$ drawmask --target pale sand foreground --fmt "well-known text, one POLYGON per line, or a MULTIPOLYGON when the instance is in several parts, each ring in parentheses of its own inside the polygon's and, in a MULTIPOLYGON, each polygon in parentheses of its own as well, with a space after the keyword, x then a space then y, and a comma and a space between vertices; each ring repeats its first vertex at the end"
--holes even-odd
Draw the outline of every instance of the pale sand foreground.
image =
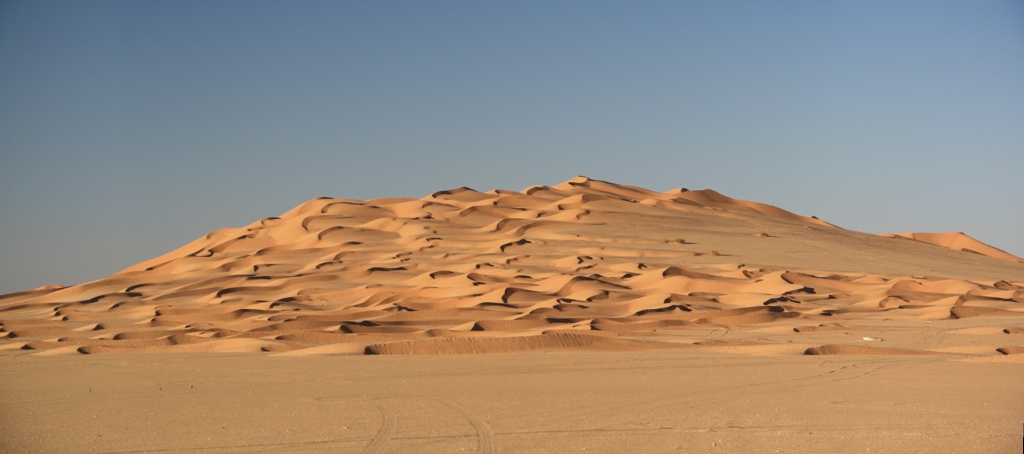
POLYGON ((411 451, 546 452, 577 450, 660 452, 678 447, 686 452, 756 451, 1020 452, 1024 414, 1024 260, 959 233, 874 235, 851 231, 767 205, 731 199, 709 190, 658 192, 579 177, 553 187, 535 186, 519 191, 455 189, 416 199, 314 199, 278 217, 211 233, 178 250, 97 281, 67 287, 51 286, 0 297, 0 441, 7 452, 286 451, 407 452, 411 451))
POLYGON ((0 423, 3 452, 185 452, 208 453, 251 452, 841 452, 938 452, 1021 453, 1024 395, 1021 391, 1022 363, 970 362, 948 357, 864 356, 750 356, 653 352, 623 353, 533 353, 466 355, 268 357, 256 354, 101 355, 44 357, 6 351, 0 358, 0 423))

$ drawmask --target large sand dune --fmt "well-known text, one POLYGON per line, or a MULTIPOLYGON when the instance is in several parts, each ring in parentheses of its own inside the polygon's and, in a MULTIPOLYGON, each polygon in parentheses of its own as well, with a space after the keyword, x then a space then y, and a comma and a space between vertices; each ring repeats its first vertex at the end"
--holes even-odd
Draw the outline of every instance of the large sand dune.
POLYGON ((877 235, 855 232, 767 205, 732 199, 710 190, 657 192, 578 177, 553 187, 533 186, 520 192, 453 189, 418 199, 314 199, 278 217, 213 232, 179 249, 100 280, 69 287, 53 285, 0 298, 0 453, 101 452, 463 452, 1020 452, 1024 373, 1024 262, 960 233, 877 235))
POLYGON ((759 355, 800 354, 942 354, 1001 356, 1024 345, 1024 260, 960 234, 906 234, 882 236, 850 231, 769 205, 732 199, 711 190, 659 192, 580 177, 552 187, 535 186, 516 192, 497 190, 484 193, 467 188, 441 191, 419 199, 313 199, 276 218, 266 218, 245 227, 215 231, 179 249, 100 280, 69 287, 51 286, 0 297, 0 348, 28 350, 38 354, 182 352, 235 352, 400 354, 571 351, 671 350, 759 355))

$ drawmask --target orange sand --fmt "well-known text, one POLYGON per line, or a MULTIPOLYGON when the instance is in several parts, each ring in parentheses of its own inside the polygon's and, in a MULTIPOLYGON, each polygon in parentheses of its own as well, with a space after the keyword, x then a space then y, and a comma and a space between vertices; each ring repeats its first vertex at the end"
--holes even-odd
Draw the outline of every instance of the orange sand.
MULTIPOLYGON (((438 192, 420 199, 314 199, 277 218, 268 218, 242 228, 218 230, 175 251, 100 280, 65 288, 52 286, 0 297, 0 346, 54 354, 200 351, 253 352, 364 352, 369 354, 506 352, 532 350, 610 350, 673 349, 759 353, 801 352, 824 341, 835 344, 821 352, 838 353, 866 342, 848 332, 878 332, 888 348, 998 355, 997 348, 1023 345, 1014 335, 995 336, 982 345, 962 337, 935 336, 931 342, 920 343, 920 332, 968 328, 1020 328, 1024 319, 1024 262, 961 234, 903 234, 889 238, 853 232, 767 205, 731 199, 710 190, 657 192, 580 177, 553 187, 536 186, 517 192, 499 190, 482 193, 466 188, 438 192), (713 345, 699 341, 731 330, 741 330, 713 345), (974 252, 935 248, 933 243, 974 252)), ((851 348, 857 352, 892 352, 885 349, 851 348)))
MULTIPOLYGON (((971 387, 971 367, 990 373, 988 387, 1001 390, 1009 405, 1024 402, 1019 377, 1024 372, 1024 260, 959 233, 867 235, 767 205, 732 199, 710 190, 661 192, 580 177, 549 187, 478 192, 468 188, 441 191, 420 199, 312 199, 277 218, 264 219, 241 228, 219 230, 159 257, 103 279, 70 287, 50 286, 0 297, 0 360, 6 363, 0 398, 4 408, 33 401, 41 411, 72 405, 65 401, 19 400, 16 389, 31 395, 34 383, 81 387, 82 383, 127 383, 128 376, 100 368, 112 360, 146 381, 182 368, 240 383, 224 386, 228 395, 256 382, 246 380, 280 380, 280 387, 301 379, 286 372, 278 377, 265 353, 315 374, 315 364, 343 367, 362 355, 428 355, 456 369, 445 383, 465 389, 467 401, 430 395, 430 384, 416 389, 424 404, 447 416, 468 421, 478 440, 464 446, 486 452, 504 446, 514 451, 555 449, 563 435, 536 435, 544 427, 500 418, 535 411, 550 423, 562 411, 581 421, 570 426, 604 430, 595 418, 608 418, 610 432, 627 430, 632 422, 616 417, 609 410, 618 393, 639 416, 667 396, 692 392, 694 382, 711 389, 697 408, 704 412, 734 396, 760 396, 756 383, 783 384, 788 401, 809 405, 827 397, 822 389, 832 379, 853 380, 839 388, 850 402, 867 381, 852 371, 888 367, 887 383, 915 380, 913 387, 941 393, 950 382, 971 387), (563 377, 551 353, 603 367, 643 358, 664 375, 657 375, 662 391, 625 391, 582 373, 591 366, 565 370, 579 384, 577 401, 560 401, 552 408, 532 394, 490 389, 461 373, 464 367, 489 369, 505 362, 529 369, 534 363, 552 363, 508 386, 563 377), (264 378, 224 378, 217 373, 220 358, 264 378), (720 376, 699 377, 667 364, 688 359, 720 376), (495 395, 508 396, 507 408, 487 410, 496 417, 471 416, 495 395), (756 381, 767 364, 790 364, 774 381, 756 381), (934 371, 952 371, 946 384, 927 381, 934 371), (534 445, 508 434, 534 431, 534 445), (826 375, 805 374, 804 366, 827 370, 826 375)), ((360 395, 341 390, 332 405, 356 405, 365 419, 380 418, 379 431, 338 436, 318 446, 309 435, 280 449, 310 453, 346 446, 352 451, 382 452, 397 429, 400 366, 430 374, 431 364, 408 356, 394 370, 360 362, 367 372, 398 388, 383 388, 368 381, 360 395)), ((1004 427, 995 432, 973 432, 948 414, 964 406, 989 405, 981 387, 952 400, 936 394, 931 422, 959 427, 942 433, 985 434, 960 448, 978 453, 1020 443, 1020 434, 1004 427)), ((777 430, 790 440, 777 446, 802 451, 851 447, 803 436, 822 416, 820 407, 772 425, 758 419, 763 432, 777 430)), ((636 417, 637 430, 654 430, 652 424, 689 428, 690 441, 680 445, 702 452, 719 438, 696 429, 744 426, 723 416, 692 425, 636 417)), ((18 444, 0 446, 84 447, 71 441, 35 444, 29 441, 55 422, 26 423, 25 412, 0 412, 0 423, 19 433, 18 444)), ((865 389, 881 397, 863 397, 863 409, 900 428, 904 437, 911 428, 888 420, 887 399, 905 392, 879 383, 865 389)), ((194 445, 162 436, 154 445, 127 439, 105 446, 109 450, 184 449, 194 445)), ((451 452, 456 435, 438 435, 431 446, 425 437, 403 446, 422 451, 451 452)), ((876 446, 870 440, 899 440, 883 424, 863 421, 864 447, 876 446)), ((223 452, 247 451, 239 429, 225 436, 223 452)), ((933 431, 911 450, 952 446, 933 431)), ((664 444, 619 444, 619 450, 644 446, 653 452, 674 447, 676 432, 664 444)), ((974 415, 970 424, 990 424, 989 418, 1007 419, 1006 411, 974 415)), ((277 387, 268 401, 297 406, 277 387)), ((140 390, 136 398, 172 406, 140 390)), ((688 411, 685 402, 665 403, 672 411, 688 411)), ((152 416, 159 422, 174 424, 170 416, 152 416)), ((226 407, 206 411, 226 416, 226 407)))

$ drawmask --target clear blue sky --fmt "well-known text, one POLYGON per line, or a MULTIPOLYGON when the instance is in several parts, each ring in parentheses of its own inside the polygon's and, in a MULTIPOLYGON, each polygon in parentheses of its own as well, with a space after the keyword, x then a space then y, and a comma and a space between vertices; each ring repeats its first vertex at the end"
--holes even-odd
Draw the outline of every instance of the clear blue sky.
POLYGON ((585 2, 424 2, 110 2, 0 1, 0 294, 51 283, 72 284, 99 278, 170 250, 217 228, 244 225, 319 196, 361 198, 420 195, 465 185, 482 190, 558 183, 579 174, 653 189, 712 188, 731 196, 768 203, 861 231, 962 231, 1017 255, 1024 255, 1024 1, 585 2))

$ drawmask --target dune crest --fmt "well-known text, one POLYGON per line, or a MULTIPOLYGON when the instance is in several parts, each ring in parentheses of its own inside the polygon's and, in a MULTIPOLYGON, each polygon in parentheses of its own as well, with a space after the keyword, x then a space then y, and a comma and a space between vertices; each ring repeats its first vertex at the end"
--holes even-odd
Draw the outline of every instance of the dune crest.
POLYGON ((1024 326, 1024 264, 1014 257, 961 234, 899 234, 918 241, 900 241, 851 231, 765 204, 734 199, 711 190, 675 190, 660 192, 580 176, 557 185, 481 192, 465 187, 435 192, 425 197, 360 200, 323 198, 310 200, 281 215, 240 227, 216 230, 178 249, 99 280, 68 287, 53 285, 0 297, 0 346, 53 354, 92 354, 142 352, 263 352, 283 354, 360 354, 482 353, 563 350, 610 351, 674 348, 742 354, 895 354, 978 351, 997 355, 1023 341, 1005 334, 1024 326), (921 343, 899 333, 939 326, 996 336, 989 347, 948 336, 921 343), (875 332, 899 325, 903 331, 882 336, 875 332), (884 337, 885 345, 865 344, 884 337))
POLYGON ((961 232, 931 233, 924 233, 919 232, 913 233, 882 234, 882 236, 913 240, 957 250, 985 255, 990 257, 1024 263, 1024 259, 1013 255, 977 240, 961 232))

